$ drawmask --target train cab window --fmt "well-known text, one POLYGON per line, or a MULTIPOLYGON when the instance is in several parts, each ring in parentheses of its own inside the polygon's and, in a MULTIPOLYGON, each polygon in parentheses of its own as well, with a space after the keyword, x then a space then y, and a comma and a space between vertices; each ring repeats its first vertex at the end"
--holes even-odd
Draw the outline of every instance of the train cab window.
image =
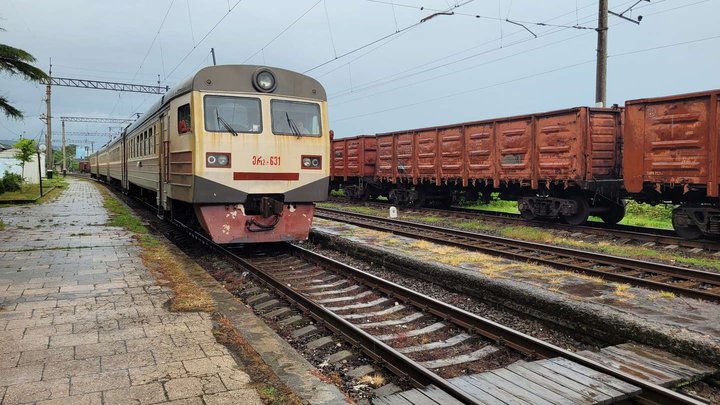
POLYGON ((261 133, 262 126, 260 100, 255 98, 250 98, 226 96, 205 96, 204 100, 205 130, 209 132, 225 132, 234 134, 241 133, 261 133))
POLYGON ((272 128, 274 134, 279 135, 312 136, 321 136, 320 117, 320 108, 318 104, 302 102, 279 100, 271 100, 272 128))
POLYGON ((191 117, 190 104, 186 104, 178 107, 178 132, 182 134, 190 132, 192 127, 191 124, 191 117))

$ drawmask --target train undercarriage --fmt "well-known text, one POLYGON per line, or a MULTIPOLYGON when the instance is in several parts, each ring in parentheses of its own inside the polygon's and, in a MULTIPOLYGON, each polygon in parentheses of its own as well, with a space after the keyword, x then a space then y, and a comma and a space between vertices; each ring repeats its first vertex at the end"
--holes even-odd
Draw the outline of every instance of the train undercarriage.
POLYGON ((507 183, 496 189, 489 184, 481 183, 472 186, 424 184, 396 183, 383 182, 372 179, 360 179, 354 184, 344 184, 343 190, 346 197, 355 200, 362 201, 373 200, 380 196, 386 197, 391 203, 403 207, 422 207, 449 208, 453 203, 478 201, 485 204, 491 200, 492 193, 498 192, 502 200, 518 201, 518 209, 523 218, 530 220, 537 219, 551 219, 560 220, 571 225, 578 225, 586 222, 590 215, 597 216, 607 223, 616 224, 625 217, 625 204, 621 198, 621 187, 619 181, 596 182, 570 185, 563 183, 542 183, 540 188, 533 190, 527 185, 519 183, 507 183))

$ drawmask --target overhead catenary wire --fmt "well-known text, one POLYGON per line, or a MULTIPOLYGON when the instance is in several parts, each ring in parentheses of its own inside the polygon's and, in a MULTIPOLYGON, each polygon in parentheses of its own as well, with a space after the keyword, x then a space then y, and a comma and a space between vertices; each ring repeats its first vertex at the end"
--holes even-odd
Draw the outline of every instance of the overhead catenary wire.
POLYGON ((330 21, 329 14, 327 8, 327 0, 323 0, 323 5, 327 23, 329 35, 330 35, 330 40, 335 58, 337 58, 337 53, 335 45, 331 26, 330 21))
MULTIPOLYGON (((416 69, 436 62, 445 58, 437 59, 429 63, 422 65, 388 76, 381 80, 375 79, 364 84, 352 86, 354 94, 376 87, 384 86, 386 84, 439 69, 483 55, 529 41, 535 38, 527 38, 513 43, 487 50, 436 66, 427 68, 417 72, 401 75, 406 72, 411 72, 416 69)), ((334 103, 334 105, 340 105, 368 97, 373 95, 382 94, 392 91, 401 89, 412 85, 447 76, 449 74, 441 74, 428 79, 419 80, 408 84, 374 93, 364 96, 360 96, 344 102, 334 103)), ((527 50, 475 66, 451 72, 450 74, 454 74, 497 61, 555 44, 580 37, 585 34, 581 34, 549 44, 527 50)), ((709 1, 710 0, 701 0, 696 2, 647 14, 649 16, 663 13, 678 9, 695 5, 709 1)), ((329 98, 334 99, 352 94, 346 90, 330 95, 329 98)), ((559 29, 540 35, 547 36, 563 31, 563 29, 559 29)), ((498 38, 484 43, 479 46, 497 41, 498 38)), ((615 26, 624 22, 617 22, 611 26, 615 26)), ((464 51, 452 55, 452 56, 463 53, 464 51)), ((663 2, 663 1, 653 3, 656 4, 663 2)), ((631 3, 631 1, 625 3, 631 3)))
POLYGON ((272 44, 286 32, 302 19, 319 4, 324 0, 317 0, 311 7, 306 10, 299 16, 288 25, 284 28, 274 37, 268 42, 260 48, 254 53, 247 57, 242 63, 245 63, 251 59, 259 53, 263 52, 263 50, 272 44))
MULTIPOLYGON (((353 49, 322 63, 302 72, 305 74, 336 61, 375 44, 391 37, 412 29, 417 27, 422 24, 430 20, 431 19, 426 17, 418 22, 405 27, 401 29, 353 49)), ((460 4, 455 5, 450 9, 445 11, 450 11, 453 9, 461 7, 475 0, 467 0, 460 4)))
MULTIPOLYGON (((398 79, 396 77, 433 64, 462 54, 484 46, 502 40, 501 36, 496 38, 483 42, 477 45, 437 58, 431 60, 393 74, 383 77, 389 81, 392 79, 398 79)), ((545 21, 553 21, 573 13, 565 13, 551 18, 545 21)), ((511 37, 526 32, 523 30, 517 30, 505 36, 506 37, 511 37)), ((375 79, 365 85, 370 84, 372 85, 367 87, 375 87, 379 85, 379 79, 375 79)), ((330 97, 337 97, 347 90, 344 90, 330 95, 330 97)), ((592 5, 587 5, 580 8, 584 9, 592 5)), ((355 86, 356 90, 364 85, 355 86)), ((596 12, 593 12, 592 16, 596 16, 596 12)), ((498 49, 502 49, 502 43, 498 49)), ((484 51, 477 55, 486 53, 484 51)), ((512 45, 519 43, 520 42, 516 42, 512 45)))
MULTIPOLYGON (((448 94, 407 104, 387 108, 353 116, 336 119, 333 121, 338 122, 375 115, 386 112, 406 108, 461 95, 475 92, 532 78, 568 69, 595 62, 595 58, 562 66, 544 71, 523 76, 487 85, 448 94)), ((714 40, 720 39, 720 35, 717 35, 708 37, 645 48, 616 54, 609 55, 608 58, 614 58, 654 51, 655 50, 663 49, 714 40)))
POLYGON ((230 7, 226 13, 214 24, 211 28, 181 59, 173 68, 168 74, 167 77, 170 77, 187 59, 195 50, 198 46, 204 42, 207 38, 232 12, 243 0, 238 0, 235 4, 230 7))

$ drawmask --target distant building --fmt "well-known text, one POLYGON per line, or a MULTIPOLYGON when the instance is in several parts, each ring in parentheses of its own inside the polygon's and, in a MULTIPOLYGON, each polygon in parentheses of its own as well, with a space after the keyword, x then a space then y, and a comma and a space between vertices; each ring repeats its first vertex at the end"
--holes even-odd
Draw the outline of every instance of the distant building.
MULTIPOLYGON (((0 148, 0 177, 3 176, 6 171, 22 175, 26 182, 31 183, 39 183, 38 175, 39 176, 37 157, 37 154, 34 154, 30 162, 25 163, 24 169, 24 173, 20 162, 14 157, 18 150, 18 149, 9 148, 5 149, 0 148)), ((45 168, 45 153, 40 153, 40 159, 41 167, 45 168)), ((45 177, 44 169, 42 175, 45 177)))

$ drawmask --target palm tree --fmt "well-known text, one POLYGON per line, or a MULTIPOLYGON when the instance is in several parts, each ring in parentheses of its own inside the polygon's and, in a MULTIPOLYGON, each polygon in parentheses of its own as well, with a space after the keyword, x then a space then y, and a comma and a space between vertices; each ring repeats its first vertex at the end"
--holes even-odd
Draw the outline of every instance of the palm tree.
MULTIPOLYGON (((3 44, 0 44, 0 72, 5 72, 13 75, 20 74, 24 79, 38 82, 44 79, 49 79, 48 75, 40 69, 30 65, 37 60, 26 51, 3 44)), ((0 96, 0 109, 7 117, 11 118, 20 119, 24 117, 21 111, 9 104, 8 100, 4 96, 0 96)))

